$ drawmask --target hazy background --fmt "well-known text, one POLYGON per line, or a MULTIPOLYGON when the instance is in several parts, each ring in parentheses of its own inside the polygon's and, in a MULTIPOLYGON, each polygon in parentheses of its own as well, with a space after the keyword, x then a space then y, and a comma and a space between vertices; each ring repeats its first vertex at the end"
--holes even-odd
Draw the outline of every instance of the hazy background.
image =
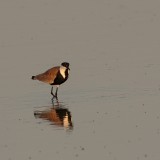
POLYGON ((31 159, 38 160, 51 159, 58 160, 85 159, 118 160, 141 160, 146 159, 159 160, 160 156, 159 150, 160 146, 160 70, 160 9, 159 11, 160 2, 156 0, 127 0, 83 0, 79 1, 71 0, 0 0, 0 159, 7 160, 31 159), (59 127, 41 119, 35 119, 34 115, 34 111, 39 110, 43 110, 52 108, 50 92, 50 86, 30 79, 32 75, 40 73, 55 65, 59 65, 64 61, 69 61, 71 70, 70 76, 67 82, 59 88, 59 100, 63 107, 67 108, 71 112, 73 125, 73 129, 69 131, 63 127, 59 127))

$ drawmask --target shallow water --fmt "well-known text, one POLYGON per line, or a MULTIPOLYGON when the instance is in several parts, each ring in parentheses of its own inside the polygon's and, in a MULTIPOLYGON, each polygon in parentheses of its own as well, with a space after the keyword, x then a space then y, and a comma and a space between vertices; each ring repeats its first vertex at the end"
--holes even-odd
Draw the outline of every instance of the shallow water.
POLYGON ((0 159, 7 160, 31 159, 38 160, 51 159, 58 160, 85 159, 118 160, 141 160, 146 159, 159 160, 160 154, 159 150, 160 146, 160 110, 159 106, 160 102, 160 54, 159 37, 160 19, 159 2, 153 0, 152 2, 140 1, 127 2, 123 1, 82 1, 52 1, 48 0, 42 1, 37 0, 33 1, 15 0, 17 1, 0 1, 0 8, 0 102, 0 159), (58 94, 59 101, 52 102, 50 92, 51 86, 35 81, 31 81, 31 76, 42 72, 53 66, 58 65, 64 61, 69 61, 71 66, 70 77, 64 84, 60 86, 58 94))

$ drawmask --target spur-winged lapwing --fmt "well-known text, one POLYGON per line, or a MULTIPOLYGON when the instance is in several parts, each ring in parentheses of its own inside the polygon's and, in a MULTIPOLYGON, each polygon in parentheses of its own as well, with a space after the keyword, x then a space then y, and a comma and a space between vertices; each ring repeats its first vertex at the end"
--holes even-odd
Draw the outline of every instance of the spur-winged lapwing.
POLYGON ((54 99, 54 97, 57 98, 58 87, 68 79, 70 67, 69 69, 69 64, 68 62, 64 62, 60 65, 62 66, 57 66, 50 69, 45 72, 32 77, 33 80, 38 80, 48 84, 52 85, 51 92, 51 93, 53 97, 54 99), (54 84, 56 87, 56 91, 54 95, 53 93, 53 88, 54 84))

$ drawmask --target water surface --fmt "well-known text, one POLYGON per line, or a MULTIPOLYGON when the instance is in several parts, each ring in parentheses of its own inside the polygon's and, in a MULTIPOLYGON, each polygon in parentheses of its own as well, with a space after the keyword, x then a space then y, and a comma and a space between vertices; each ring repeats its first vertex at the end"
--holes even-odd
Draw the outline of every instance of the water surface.
POLYGON ((160 54, 159 37, 160 19, 159 2, 154 0, 150 2, 143 1, 130 1, 126 2, 122 0, 110 1, 64 1, 52 1, 48 0, 42 1, 37 0, 33 1, 29 0, 4 1, 0 1, 0 112, 0 159, 7 160, 31 159, 38 160, 50 159, 59 160, 83 159, 120 160, 141 160, 146 159, 159 160, 160 154, 159 150, 160 146, 160 110, 159 106, 160 102, 160 54), (55 100, 52 104, 50 92, 51 86, 35 81, 31 81, 31 76, 42 72, 56 65, 60 64, 64 61, 69 61, 71 70, 69 79, 59 89, 59 104, 55 100))

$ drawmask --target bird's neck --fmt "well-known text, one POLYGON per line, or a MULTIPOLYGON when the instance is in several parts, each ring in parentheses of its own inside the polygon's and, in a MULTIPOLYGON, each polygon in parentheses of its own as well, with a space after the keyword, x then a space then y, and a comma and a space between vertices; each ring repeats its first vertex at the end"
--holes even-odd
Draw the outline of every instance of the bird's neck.
POLYGON ((67 79, 69 74, 69 69, 65 68, 67 67, 61 66, 60 69, 60 73, 64 79, 67 79))

